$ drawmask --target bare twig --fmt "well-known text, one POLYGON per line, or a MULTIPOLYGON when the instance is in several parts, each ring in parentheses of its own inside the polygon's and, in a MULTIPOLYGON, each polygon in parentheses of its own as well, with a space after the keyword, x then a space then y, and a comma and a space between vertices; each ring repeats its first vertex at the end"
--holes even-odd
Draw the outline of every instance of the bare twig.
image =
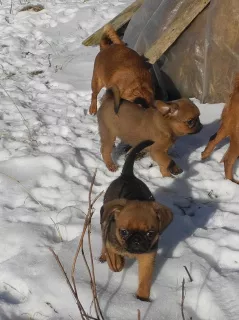
MULTIPOLYGON (((86 216, 85 221, 83 228, 82 234, 78 245, 76 253, 74 259, 72 267, 71 275, 73 284, 75 289, 76 289, 74 276, 75 274, 75 269, 76 263, 78 256, 83 244, 83 239, 88 226, 90 221, 93 214, 93 213, 92 209, 93 205, 97 200, 103 193, 103 190, 94 200, 89 206, 88 212, 86 216)), ((89 192, 89 198, 91 201, 91 195, 96 175, 97 170, 96 169, 91 183, 91 184, 89 192)))
POLYGON ((183 277, 182 286, 182 292, 181 307, 181 311, 182 319, 185 320, 184 312, 184 308, 185 292, 185 280, 183 277))
POLYGON ((97 296, 96 290, 95 277, 94 266, 92 250, 91 243, 90 235, 90 231, 91 219, 94 212, 93 210, 93 206, 94 204, 97 200, 103 193, 103 191, 98 195, 96 197, 92 202, 92 198, 91 200, 92 191, 97 171, 95 170, 89 192, 89 203, 88 212, 85 221, 82 234, 80 239, 76 253, 74 259, 72 267, 72 271, 71 275, 72 281, 74 287, 74 291, 75 291, 77 295, 77 291, 75 281, 75 267, 78 256, 81 249, 82 249, 82 252, 85 263, 90 277, 93 296, 93 300, 96 313, 98 319, 104 319, 102 312, 100 308, 99 303, 97 296), (92 271, 91 271, 84 254, 83 245, 84 236, 87 229, 88 227, 88 236, 89 246, 90 252, 91 266, 92 271))
POLYGON ((185 265, 184 267, 185 269, 189 278, 190 282, 193 282, 193 279, 190 273, 189 272, 187 267, 185 265))
POLYGON ((78 298, 78 297, 71 284, 69 279, 59 258, 56 254, 53 249, 49 247, 50 252, 51 251, 55 258, 63 273, 65 277, 67 283, 72 293, 75 298, 76 303, 80 312, 82 319, 87 319, 87 315, 81 303, 78 298))
POLYGON ((93 207, 94 204, 97 200, 103 193, 102 191, 92 202, 91 196, 94 183, 96 175, 96 171, 95 172, 91 184, 89 192, 89 205, 87 214, 84 223, 83 229, 74 258, 72 266, 71 275, 72 285, 58 257, 51 248, 50 249, 58 263, 66 279, 68 285, 75 298, 76 302, 82 318, 84 320, 90 319, 95 320, 104 320, 104 319, 99 303, 97 295, 96 286, 94 266, 93 256, 90 236, 91 234, 91 219, 94 212, 93 207), (82 255, 88 271, 90 277, 92 294, 93 294, 93 301, 97 318, 92 317, 87 315, 82 305, 79 300, 76 286, 75 277, 75 269, 76 263, 80 250, 82 251, 82 255), (88 227, 88 238, 90 254, 91 268, 90 268, 89 264, 86 259, 83 247, 84 237, 88 227))
POLYGON ((89 224, 88 231, 88 240, 90 253, 90 257, 92 273, 92 288, 94 303, 97 314, 98 312, 100 316, 103 320, 104 319, 99 303, 97 295, 96 286, 95 276, 94 265, 92 249, 91 242, 90 233, 91 235, 91 224, 89 224))
POLYGON ((141 314, 139 309, 137 309, 137 313, 138 315, 137 319, 140 320, 141 320, 141 314))

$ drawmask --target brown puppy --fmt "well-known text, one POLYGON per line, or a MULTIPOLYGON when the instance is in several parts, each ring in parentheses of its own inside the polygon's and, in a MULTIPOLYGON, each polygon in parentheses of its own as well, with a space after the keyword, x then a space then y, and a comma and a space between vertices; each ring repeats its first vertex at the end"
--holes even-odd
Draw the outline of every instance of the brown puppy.
POLYGON ((133 50, 129 48, 127 48, 123 41, 121 41, 112 26, 108 24, 104 28, 104 34, 100 44, 100 51, 96 57, 94 67, 92 81, 92 96, 91 105, 89 110, 90 114, 96 114, 97 110, 97 95, 103 87, 109 88, 113 87, 116 93, 115 98, 115 102, 116 114, 120 104, 120 97, 139 104, 146 108, 154 101, 154 93, 151 73, 150 73, 149 69, 151 65, 147 63, 145 58, 141 56, 133 50), (109 44, 109 40, 113 43, 114 44, 109 44))
POLYGON ((149 299, 155 258, 158 245, 159 236, 171 222, 173 218, 172 212, 166 207, 156 202, 152 194, 146 185, 139 179, 134 176, 133 169, 134 162, 138 152, 139 152, 145 147, 152 145, 153 141, 143 141, 130 152, 125 162, 121 175, 111 183, 105 194, 103 207, 101 209, 101 222, 103 245, 100 260, 102 262, 107 261, 109 268, 116 273, 123 269, 125 257, 136 258, 139 264, 139 284, 136 297, 144 301, 149 299))
POLYGON ((227 137, 231 138, 230 139, 230 145, 228 149, 221 162, 224 162, 225 175, 226 179, 228 179, 238 184, 239 182, 233 178, 233 166, 239 155, 239 72, 235 78, 234 88, 232 94, 231 94, 228 102, 224 108, 222 113, 221 120, 221 125, 217 133, 210 137, 208 144, 205 149, 202 153, 202 159, 209 157, 216 145, 222 140, 227 137))
POLYGON ((98 112, 98 117, 99 131, 101 139, 101 151, 103 159, 107 167, 111 171, 116 171, 117 167, 114 163, 111 157, 111 153, 113 148, 116 137, 118 137, 124 142, 133 147, 140 142, 149 139, 156 142, 148 148, 152 159, 158 163, 162 176, 169 176, 181 173, 182 171, 168 155, 168 150, 175 141, 177 137, 199 132, 202 127, 199 117, 200 113, 196 105, 187 99, 181 99, 168 103, 157 101, 154 103, 157 108, 152 108, 144 109, 133 103, 126 101, 122 102, 118 116, 114 111, 114 100, 112 91, 108 90, 102 100, 102 104, 98 112))

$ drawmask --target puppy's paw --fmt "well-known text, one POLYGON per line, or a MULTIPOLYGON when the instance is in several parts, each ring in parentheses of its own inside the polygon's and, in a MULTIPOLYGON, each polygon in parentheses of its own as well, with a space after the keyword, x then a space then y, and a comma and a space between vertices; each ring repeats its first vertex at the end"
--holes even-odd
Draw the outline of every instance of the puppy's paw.
POLYGON ((113 163, 109 163, 111 164, 106 164, 107 167, 109 171, 114 172, 116 172, 118 170, 118 166, 113 163))
POLYGON ((103 254, 99 257, 99 261, 102 263, 106 262, 106 256, 107 255, 103 254))
POLYGON ((91 105, 89 109, 89 114, 92 115, 96 115, 97 111, 97 107, 91 105))
POLYGON ((175 160, 171 160, 171 161, 168 167, 169 172, 173 175, 177 175, 183 172, 183 170, 173 161, 175 160))
POLYGON ((201 159, 204 160, 209 157, 209 155, 206 151, 205 149, 201 154, 201 159))
POLYGON ((137 294, 136 297, 138 299, 145 302, 151 302, 150 298, 142 297, 137 294))

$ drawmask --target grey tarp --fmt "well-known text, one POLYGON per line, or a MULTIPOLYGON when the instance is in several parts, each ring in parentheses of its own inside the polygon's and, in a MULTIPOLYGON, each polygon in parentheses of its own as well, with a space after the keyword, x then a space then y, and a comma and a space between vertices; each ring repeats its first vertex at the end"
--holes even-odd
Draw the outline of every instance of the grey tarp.
MULTIPOLYGON (((232 84, 235 72, 239 71, 239 0, 211 0, 210 5, 203 10, 160 59, 160 63, 155 63, 155 71, 158 72, 159 66, 163 62, 163 69, 171 78, 182 95, 188 97, 195 97, 204 102, 223 102, 227 100, 232 84)), ((132 48, 141 54, 145 53, 156 40, 158 40, 164 31, 180 13, 184 11, 189 0, 145 0, 141 7, 132 18, 126 30, 124 37, 124 41, 132 48)))

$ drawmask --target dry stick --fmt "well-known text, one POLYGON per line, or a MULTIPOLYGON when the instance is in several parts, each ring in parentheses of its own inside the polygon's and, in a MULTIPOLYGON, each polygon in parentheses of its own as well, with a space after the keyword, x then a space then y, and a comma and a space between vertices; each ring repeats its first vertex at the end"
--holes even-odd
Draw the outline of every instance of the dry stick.
POLYGON ((91 235, 91 220, 90 223, 88 227, 88 241, 89 245, 90 257, 92 273, 92 287, 94 302, 95 306, 97 306, 96 310, 97 310, 100 315, 102 319, 104 319, 100 306, 97 295, 96 286, 95 274, 94 267, 93 255, 92 251, 91 240, 90 233, 91 235))
POLYGON ((184 312, 184 308, 185 292, 185 280, 183 277, 182 286, 182 292, 181 307, 181 311, 182 319, 185 320, 184 312))
MULTIPOLYGON (((94 204, 97 200, 103 193, 103 191, 94 199, 93 203, 91 198, 92 192, 89 192, 89 200, 88 198, 89 204, 89 209, 88 209, 90 217, 89 216, 88 233, 88 241, 90 253, 91 266, 92 272, 91 281, 92 279, 91 287, 92 285, 93 298, 96 311, 96 312, 98 316, 98 312, 103 320, 104 319, 99 303, 96 290, 96 286, 95 275, 94 266, 92 249, 91 242, 90 233, 91 235, 91 218, 93 214, 93 208, 94 204)), ((94 180, 95 180, 96 172, 97 172, 96 170, 93 179, 94 180)))
POLYGON ((138 314, 138 318, 137 316, 138 320, 142 319, 141 318, 141 316, 140 311, 141 310, 137 309, 138 314))
POLYGON ((185 269, 188 275, 190 282, 193 282, 193 279, 186 266, 184 266, 185 269))
POLYGON ((56 254, 53 249, 49 247, 50 252, 51 251, 55 258, 63 273, 65 277, 67 283, 74 297, 75 297, 76 303, 80 312, 82 319, 87 319, 87 315, 82 305, 79 300, 77 295, 73 288, 67 275, 62 264, 61 263, 58 256, 56 254))
POLYGON ((82 246, 82 250, 81 250, 83 258, 87 268, 90 278, 91 284, 91 288, 93 295, 93 301, 97 317, 97 320, 101 319, 100 318, 98 312, 98 310, 94 296, 93 281, 93 280, 90 268, 88 263, 86 259, 83 247, 82 246))
MULTIPOLYGON (((83 248, 83 242, 85 233, 90 224, 91 218, 93 214, 93 209, 92 211, 93 206, 98 199, 103 193, 103 191, 98 195, 96 197, 91 204, 91 196, 97 170, 95 170, 91 184, 89 192, 89 206, 87 215, 85 221, 82 233, 73 262, 71 276, 74 288, 74 290, 77 296, 78 296, 75 280, 75 270, 76 262, 81 248, 82 250, 83 248)), ((96 297, 96 289, 94 289, 95 282, 95 278, 93 274, 93 277, 92 277, 90 269, 87 263, 85 258, 84 257, 92 282, 92 287, 95 310, 98 317, 99 319, 99 312, 101 317, 104 320, 101 310, 99 306, 98 300, 96 297)))
MULTIPOLYGON (((72 266, 71 276, 75 292, 76 291, 77 294, 77 291, 75 281, 75 268, 77 259, 81 248, 82 248, 83 240, 88 224, 89 218, 89 210, 85 219, 85 220, 81 237, 79 242, 78 245, 77 249, 72 266)), ((91 183, 91 184, 90 188, 89 193, 92 193, 93 186, 95 179, 96 173, 96 169, 91 183)))

